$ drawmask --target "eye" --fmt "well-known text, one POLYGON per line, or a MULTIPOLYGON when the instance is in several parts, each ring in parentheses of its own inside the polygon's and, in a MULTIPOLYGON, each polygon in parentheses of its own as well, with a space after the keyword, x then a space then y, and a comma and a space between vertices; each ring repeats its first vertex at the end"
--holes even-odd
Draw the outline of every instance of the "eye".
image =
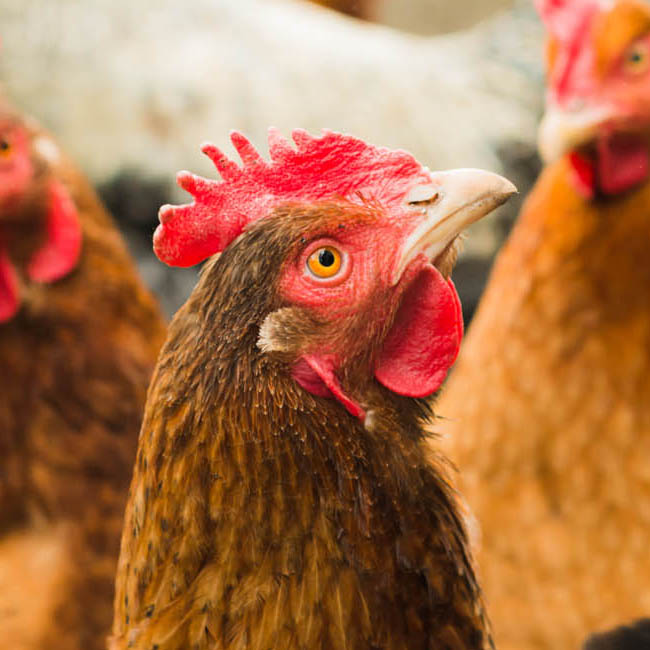
POLYGON ((12 151, 12 146, 10 142, 5 138, 0 137, 0 157, 5 158, 10 156, 12 151))
POLYGON ((637 75, 645 72, 648 68, 650 61, 648 44, 645 42, 637 42, 629 48, 625 55, 623 64, 624 70, 628 73, 637 75))
POLYGON ((342 256, 339 250, 332 246, 324 246, 315 250, 307 259, 307 266, 312 275, 318 278, 326 279, 334 277, 340 271, 342 264, 342 256))

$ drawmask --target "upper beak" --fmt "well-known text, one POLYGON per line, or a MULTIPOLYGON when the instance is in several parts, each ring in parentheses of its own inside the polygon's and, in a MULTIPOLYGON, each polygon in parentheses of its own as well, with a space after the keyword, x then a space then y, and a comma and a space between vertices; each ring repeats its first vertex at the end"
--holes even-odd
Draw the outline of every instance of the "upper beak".
POLYGON ((543 160, 548 164, 558 159, 568 152, 595 139, 602 125, 612 118, 612 111, 605 107, 594 107, 584 106, 577 110, 572 110, 551 106, 545 114, 539 128, 538 137, 538 147, 543 160))
POLYGON ((455 238, 463 229, 491 212, 518 191, 510 181, 494 173, 476 169, 459 169, 450 171, 431 173, 431 184, 414 188, 406 199, 410 205, 422 205, 424 218, 409 236, 403 246, 393 279, 393 285, 398 282, 409 263, 420 253, 424 253, 433 261, 455 238))

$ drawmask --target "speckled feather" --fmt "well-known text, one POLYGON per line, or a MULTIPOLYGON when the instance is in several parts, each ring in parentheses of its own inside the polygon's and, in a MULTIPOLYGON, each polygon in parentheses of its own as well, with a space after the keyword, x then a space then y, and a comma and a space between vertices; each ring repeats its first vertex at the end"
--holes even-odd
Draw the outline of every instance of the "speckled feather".
MULTIPOLYGON (((217 648, 417 648, 480 649, 492 646, 462 527, 441 465, 427 462, 421 420, 427 413, 427 403, 394 395, 357 370, 346 373, 342 384, 362 392, 373 411, 373 426, 367 429, 335 401, 311 396, 293 380, 282 355, 268 355, 257 346, 260 327, 268 314, 283 306, 276 288, 281 269, 302 236, 298 220, 280 212, 253 225, 205 269, 196 290, 173 321, 150 390, 126 515, 117 580, 112 650, 131 648, 168 650, 217 648)), ((304 213, 302 222, 323 219, 317 205, 304 213)), ((294 331, 310 336, 305 320, 294 331)))
POLYGON ((34 150, 36 177, 18 216, 28 236, 15 241, 10 251, 19 270, 40 243, 44 189, 54 177, 67 187, 78 209, 83 233, 83 251, 77 268, 64 279, 52 284, 36 284, 21 279, 21 308, 15 317, 0 326, 0 356, 3 370, 0 415, 0 645, 15 650, 101 650, 110 627, 114 575, 124 504, 133 462, 146 388, 165 329, 155 301, 142 285, 119 234, 86 181, 57 149, 50 136, 29 122, 30 137, 46 141, 57 160, 48 160, 34 150))

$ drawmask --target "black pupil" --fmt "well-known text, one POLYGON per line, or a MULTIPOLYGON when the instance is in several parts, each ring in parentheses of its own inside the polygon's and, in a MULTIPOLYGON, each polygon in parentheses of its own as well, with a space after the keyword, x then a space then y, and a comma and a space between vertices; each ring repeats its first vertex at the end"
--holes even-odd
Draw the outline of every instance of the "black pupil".
POLYGON ((5 140, 0 140, 0 150, 5 151, 9 149, 9 143, 5 140))
POLYGON ((334 254, 331 250, 327 249, 322 249, 319 254, 319 263, 324 267, 331 267, 335 262, 335 258, 334 254))
POLYGON ((639 52, 633 52, 631 58, 632 62, 637 63, 641 61, 642 59, 642 54, 639 52))

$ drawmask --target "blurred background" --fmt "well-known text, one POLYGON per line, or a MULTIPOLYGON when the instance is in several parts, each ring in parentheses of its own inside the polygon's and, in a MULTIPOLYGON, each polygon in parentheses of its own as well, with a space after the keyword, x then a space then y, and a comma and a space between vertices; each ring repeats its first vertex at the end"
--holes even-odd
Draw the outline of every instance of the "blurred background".
POLYGON ((161 203, 187 200, 174 184, 175 172, 185 168, 214 178, 215 172, 199 152, 201 142, 210 140, 234 155, 227 137, 231 129, 241 130, 265 153, 267 126, 274 125, 287 135, 297 126, 317 134, 323 127, 351 133, 377 145, 407 149, 431 169, 476 166, 504 173, 519 186, 519 199, 471 230, 455 276, 468 320, 481 294, 494 254, 509 231, 523 198, 540 170, 534 140, 543 102, 542 30, 529 0, 295 0, 26 0, 0 0, 1 32, 0 79, 11 100, 48 127, 90 177, 125 234, 147 282, 157 291, 168 315, 180 306, 194 286, 197 269, 167 269, 151 253, 151 238, 161 203))

